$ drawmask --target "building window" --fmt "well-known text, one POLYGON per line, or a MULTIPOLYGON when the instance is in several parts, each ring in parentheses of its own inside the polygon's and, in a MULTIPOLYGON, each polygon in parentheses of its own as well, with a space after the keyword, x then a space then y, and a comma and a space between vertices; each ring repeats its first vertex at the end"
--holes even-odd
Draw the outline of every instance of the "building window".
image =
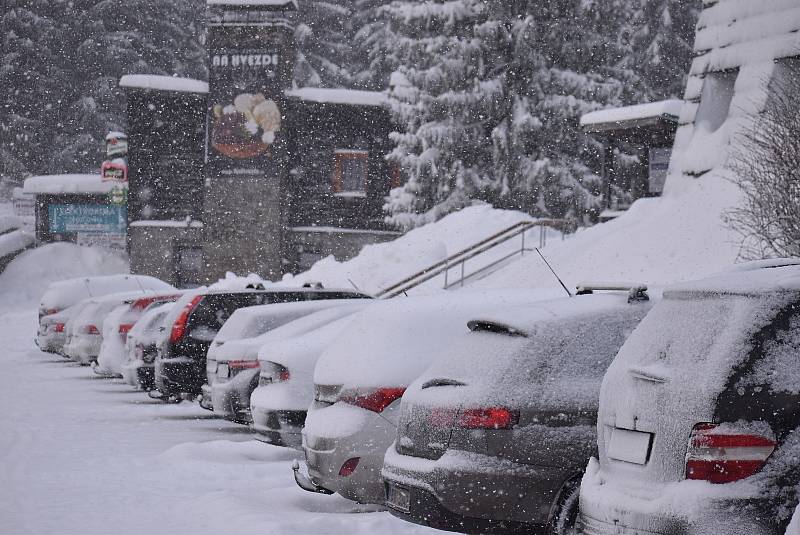
POLYGON ((399 162, 390 162, 389 166, 390 174, 390 188, 392 189, 397 188, 403 185, 402 174, 401 168, 399 162))
POLYGON ((176 246, 174 253, 176 286, 180 288, 191 288, 200 286, 203 281, 203 270, 204 266, 203 251, 202 247, 186 246, 176 246))
POLYGON ((334 170, 332 184, 332 190, 334 194, 345 196, 362 196, 366 195, 368 165, 368 152, 356 150, 336 150, 334 156, 334 170))
POLYGON ((708 73, 704 79, 701 99, 695 121, 695 126, 710 133, 716 131, 727 119, 734 92, 735 82, 738 75, 738 69, 708 73))

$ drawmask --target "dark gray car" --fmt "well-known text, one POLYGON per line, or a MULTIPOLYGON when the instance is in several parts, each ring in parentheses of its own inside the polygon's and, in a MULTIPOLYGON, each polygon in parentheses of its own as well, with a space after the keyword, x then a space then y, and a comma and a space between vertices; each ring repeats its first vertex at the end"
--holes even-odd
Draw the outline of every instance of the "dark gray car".
POLYGON ((522 531, 529 533, 555 532, 560 517, 568 523, 576 514, 575 493, 587 461, 596 451, 595 424, 602 376, 626 338, 651 308, 642 290, 631 298, 621 294, 586 295, 523 306, 468 323, 472 331, 409 387, 403 398, 396 442, 386 453, 383 475, 387 491, 387 504, 397 517, 436 528, 467 533, 522 531))

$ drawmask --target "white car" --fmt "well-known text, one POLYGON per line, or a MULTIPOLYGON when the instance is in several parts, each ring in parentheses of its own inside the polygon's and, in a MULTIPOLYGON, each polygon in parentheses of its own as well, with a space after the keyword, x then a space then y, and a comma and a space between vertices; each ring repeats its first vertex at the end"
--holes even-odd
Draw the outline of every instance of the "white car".
POLYGON ((123 292, 162 292, 176 289, 172 285, 153 277, 140 275, 121 274, 117 275, 75 278, 51 283, 42 296, 39 307, 39 319, 62 311, 86 299, 97 298, 105 295, 123 292))
POLYGON ((213 341, 207 354, 207 384, 203 386, 202 406, 227 419, 243 423, 250 423, 250 395, 259 382, 259 349, 264 345, 287 336, 296 336, 338 318, 347 311, 365 307, 372 300, 360 299, 335 299, 299 302, 279 303, 238 309, 232 314, 213 341))
POLYGON ((66 342, 64 348, 65 356, 83 365, 89 365, 97 360, 103 340, 103 321, 113 310, 124 304, 129 304, 143 295, 141 292, 128 292, 112 294, 96 298, 89 299, 81 311, 72 318, 68 324, 66 342))
POLYGON ((164 320, 171 309, 175 307, 175 302, 154 302, 144 313, 128 333, 125 346, 125 354, 121 369, 123 379, 129 384, 148 392, 155 388, 154 375, 154 364, 157 348, 157 341, 164 329, 164 320))
MULTIPOLYGON (((271 341, 259 350, 258 357, 260 368, 259 385, 251 395, 250 406, 252 421, 251 427, 259 440, 275 445, 301 449, 301 432, 305 422, 307 410, 314 397, 313 375, 316 362, 324 350, 347 328, 357 311, 351 306, 348 310, 336 309, 337 317, 332 321, 314 330, 297 336, 271 341)), ((324 311, 313 316, 332 315, 331 311, 324 311)))
POLYGON ((39 322, 39 329, 37 335, 37 344, 42 351, 53 353, 61 354, 66 340, 66 327, 71 317, 82 309, 83 305, 79 304, 67 308, 57 313, 48 315, 41 318, 39 322))
POLYGON ((398 407, 406 387, 417 378, 446 347, 468 332, 467 321, 481 313, 536 301, 546 297, 540 292, 519 290, 511 291, 462 291, 423 297, 399 298, 382 302, 359 314, 321 356, 314 372, 315 399, 308 411, 302 435, 308 471, 308 478, 295 466, 295 480, 302 489, 324 493, 338 493, 346 498, 363 503, 384 503, 384 484, 381 474, 385 452, 395 438, 398 407))
POLYGON ((125 351, 125 345, 128 333, 142 316, 147 308, 156 303, 175 302, 183 293, 176 291, 169 293, 143 296, 118 307, 106 316, 102 324, 102 344, 97 359, 98 366, 94 369, 98 373, 118 377, 122 375, 122 367, 125 351))

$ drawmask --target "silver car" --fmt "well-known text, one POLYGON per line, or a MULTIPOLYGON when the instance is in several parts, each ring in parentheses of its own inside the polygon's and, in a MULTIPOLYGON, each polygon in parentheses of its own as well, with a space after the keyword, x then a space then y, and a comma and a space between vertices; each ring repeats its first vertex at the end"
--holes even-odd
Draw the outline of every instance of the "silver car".
POLYGON ((315 399, 308 411, 303 434, 303 447, 308 467, 308 477, 296 468, 295 479, 302 488, 318 492, 335 492, 356 502, 384 504, 384 484, 381 473, 385 451, 394 440, 401 397, 407 387, 449 346, 468 332, 467 321, 480 312, 528 303, 541 298, 540 292, 517 291, 467 291, 384 301, 360 313, 320 357, 314 373, 315 399))

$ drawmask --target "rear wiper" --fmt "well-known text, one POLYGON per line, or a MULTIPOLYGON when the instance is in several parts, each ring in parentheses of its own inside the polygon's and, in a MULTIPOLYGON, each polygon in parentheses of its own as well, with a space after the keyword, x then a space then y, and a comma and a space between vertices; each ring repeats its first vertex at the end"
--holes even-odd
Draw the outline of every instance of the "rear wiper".
POLYGON ((452 379, 442 378, 436 378, 428 381, 422 384, 421 389, 425 389, 433 387, 446 386, 466 386, 466 383, 452 379))

